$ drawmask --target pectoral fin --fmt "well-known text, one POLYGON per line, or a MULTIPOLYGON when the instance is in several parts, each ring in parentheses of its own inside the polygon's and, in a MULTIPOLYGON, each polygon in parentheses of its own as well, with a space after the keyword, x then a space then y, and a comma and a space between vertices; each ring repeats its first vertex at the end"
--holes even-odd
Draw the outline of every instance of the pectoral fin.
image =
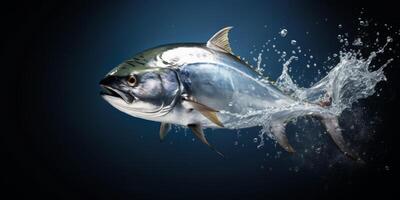
POLYGON ((194 124, 189 124, 188 126, 200 141, 209 146, 210 148, 223 157, 224 157, 224 155, 218 151, 209 143, 205 137, 203 130, 200 125, 194 124))
POLYGON ((161 123, 160 130, 159 135, 160 133, 160 141, 163 141, 168 133, 168 132, 170 129, 171 125, 168 123, 161 123))
POLYGON ((221 127, 225 127, 219 119, 216 113, 218 112, 218 111, 200 103, 187 99, 184 100, 189 103, 192 107, 194 109, 200 112, 201 114, 212 122, 221 127))

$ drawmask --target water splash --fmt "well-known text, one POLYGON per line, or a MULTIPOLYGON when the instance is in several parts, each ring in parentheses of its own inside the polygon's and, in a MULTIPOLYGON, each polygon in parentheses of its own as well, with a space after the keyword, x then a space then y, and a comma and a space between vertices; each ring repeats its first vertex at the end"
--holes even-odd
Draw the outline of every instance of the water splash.
MULTIPOLYGON (((298 100, 298 103, 288 107, 280 108, 270 107, 264 110, 250 111, 245 114, 237 115, 224 111, 220 111, 226 114, 231 115, 240 119, 239 123, 226 124, 227 127, 234 128, 240 128, 238 124, 262 127, 258 139, 252 140, 257 142, 257 147, 262 148, 266 139, 275 137, 271 134, 270 127, 271 115, 284 110, 290 110, 293 114, 293 118, 308 114, 304 112, 327 112, 339 116, 345 111, 353 110, 352 106, 361 99, 367 98, 376 92, 375 87, 379 82, 386 81, 384 70, 393 60, 393 58, 386 59, 383 64, 377 65, 374 61, 379 60, 379 55, 392 50, 386 46, 393 42, 393 38, 388 36, 384 45, 379 45, 380 40, 377 37, 373 45, 364 40, 363 34, 356 35, 355 39, 351 40, 348 33, 343 33, 338 36, 338 41, 342 46, 339 51, 328 56, 326 61, 318 69, 318 74, 321 78, 315 77, 314 82, 308 87, 302 87, 294 81, 290 75, 291 71, 291 65, 301 59, 307 59, 306 68, 312 68, 317 66, 316 58, 311 54, 311 50, 302 48, 295 39, 287 37, 288 29, 282 29, 277 33, 284 39, 288 38, 288 42, 295 49, 287 51, 280 49, 274 41, 269 40, 262 45, 262 48, 252 50, 253 53, 259 51, 258 57, 253 59, 256 63, 254 69, 262 74, 264 72, 263 67, 268 58, 262 56, 266 54, 276 53, 279 57, 277 62, 282 62, 283 69, 280 75, 273 84, 285 93, 298 100), (329 103, 329 106, 319 109, 315 107, 310 107, 306 109, 309 103, 314 104, 329 103), (364 56, 359 49, 373 49, 364 56), (323 70, 330 71, 323 77, 323 70)), ((311 146, 310 150, 306 149, 299 155, 302 159, 308 154, 314 153, 319 155, 328 148, 321 142, 311 146)), ((360 27, 368 27, 370 23, 368 20, 360 21, 360 27)), ((343 25, 339 24, 338 29, 343 30, 343 25)), ((382 36, 377 31, 376 36, 382 36)), ((269 82, 269 80, 265 79, 261 81, 269 82)), ((296 139, 299 138, 296 132, 296 139)), ((335 162, 341 159, 335 159, 335 162)))
POLYGON ((394 59, 390 59, 375 71, 371 70, 370 71, 371 63, 377 55, 383 53, 385 48, 391 40, 388 40, 386 44, 380 49, 372 52, 367 59, 360 58, 361 53, 345 52, 340 52, 340 61, 327 75, 311 87, 309 88, 300 88, 295 84, 288 73, 288 66, 296 57, 292 56, 283 66, 283 70, 276 82, 276 86, 286 93, 302 101, 318 104, 318 103, 328 101, 332 103, 327 109, 339 116, 345 109, 350 108, 352 104, 375 93, 375 87, 378 82, 386 80, 383 70, 394 59))
POLYGON ((262 53, 259 53, 257 60, 257 64, 255 70, 262 75, 264 71, 264 67, 263 69, 261 65, 262 61, 262 53))
MULTIPOLYGON (((352 104, 375 93, 375 87, 377 83, 386 80, 383 69, 394 59, 390 59, 376 70, 372 70, 371 62, 380 54, 383 53, 386 47, 392 40, 388 39, 385 45, 378 50, 370 53, 369 57, 365 59, 361 57, 361 53, 350 52, 339 52, 339 63, 334 67, 330 71, 326 76, 308 88, 300 87, 294 82, 289 74, 289 67, 292 62, 299 58, 295 56, 291 56, 283 65, 282 73, 273 84, 286 94, 298 100, 298 102, 286 107, 269 107, 264 110, 251 110, 245 114, 240 114, 232 113, 222 110, 220 112, 241 120, 225 124, 226 127, 237 129, 244 127, 257 126, 261 126, 266 127, 261 135, 268 135, 269 124, 265 122, 271 121, 270 116, 275 113, 283 111, 289 111, 293 113, 293 118, 307 114, 307 112, 315 112, 330 113, 339 116, 345 110, 351 108, 352 104), (326 107, 315 107, 322 102, 329 102, 330 105, 326 107)), ((261 70, 261 52, 258 57, 256 70, 261 70)), ((270 83, 269 79, 261 79, 262 82, 270 83)))

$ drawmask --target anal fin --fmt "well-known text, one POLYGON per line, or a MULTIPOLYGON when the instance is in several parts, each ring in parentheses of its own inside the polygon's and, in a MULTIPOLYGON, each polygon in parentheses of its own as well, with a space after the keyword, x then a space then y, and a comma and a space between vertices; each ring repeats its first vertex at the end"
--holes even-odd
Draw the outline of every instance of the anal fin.
POLYGON ((224 157, 224 155, 213 147, 207 140, 205 137, 203 130, 201 126, 197 124, 189 124, 188 126, 200 141, 208 146, 217 153, 221 156, 224 157))
POLYGON ((279 121, 274 121, 271 126, 270 128, 271 132, 273 135, 273 139, 275 139, 278 143, 283 148, 288 152, 291 153, 295 153, 295 151, 293 147, 289 144, 288 139, 285 133, 285 126, 286 124, 279 121))

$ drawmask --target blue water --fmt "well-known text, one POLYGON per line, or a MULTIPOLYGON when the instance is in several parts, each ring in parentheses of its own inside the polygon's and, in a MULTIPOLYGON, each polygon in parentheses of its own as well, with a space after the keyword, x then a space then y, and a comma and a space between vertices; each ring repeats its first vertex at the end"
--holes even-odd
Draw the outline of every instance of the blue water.
MULTIPOLYGON (((323 147, 324 154, 312 153, 305 157, 291 156, 269 139, 262 148, 257 148, 258 143, 253 140, 258 137, 260 128, 252 128, 239 131, 206 129, 206 133, 209 141, 225 154, 226 158, 222 158, 194 138, 188 129, 179 129, 172 131, 163 143, 159 142, 159 123, 131 117, 113 108, 99 96, 99 80, 115 66, 139 52, 161 44, 181 42, 205 42, 219 29, 226 26, 234 26, 230 37, 233 51, 256 65, 252 58, 258 56, 249 52, 275 37, 279 49, 291 49, 290 39, 295 39, 303 49, 313 55, 317 67, 306 71, 307 59, 297 61, 291 74, 300 86, 308 86, 328 72, 323 66, 327 56, 338 52, 341 46, 336 37, 341 32, 355 33, 352 14, 338 14, 334 8, 311 1, 302 3, 295 1, 173 1, 149 1, 114 3, 110 1, 95 6, 83 3, 72 6, 62 15, 57 15, 46 25, 42 25, 46 31, 33 32, 33 49, 29 55, 36 69, 27 69, 23 76, 29 80, 28 102, 22 117, 23 125, 32 132, 31 137, 32 142, 29 146, 33 169, 41 178, 40 182, 58 188, 71 198, 83 195, 88 197, 132 199, 136 197, 172 199, 181 198, 201 199, 208 198, 235 198, 258 199, 297 196, 317 196, 336 189, 338 183, 347 182, 346 176, 359 168, 342 156, 317 122, 305 122, 312 119, 301 119, 297 122, 309 128, 299 128, 294 124, 289 124, 287 134, 296 150, 307 151, 314 142, 323 147), (281 38, 278 33, 283 28, 289 29, 286 38, 281 38), (345 30, 338 30, 338 24, 342 24, 345 30), (295 134, 306 135, 295 138, 295 134), (322 74, 317 73, 318 69, 323 70, 322 74), (337 173, 345 178, 338 178, 337 173)), ((344 115, 351 119, 356 115, 361 115, 354 123, 357 132, 365 133, 374 129, 374 120, 370 123, 368 116, 374 115, 375 110, 370 111, 361 106, 344 115)), ((271 54, 269 59, 264 59, 265 73, 274 80, 281 74, 283 62, 271 54)), ((382 163, 377 168, 390 168, 390 164, 382 163)), ((369 137, 361 137, 358 141, 370 142, 369 137)), ((342 120, 345 127, 351 127, 352 123, 342 120)), ((352 129, 348 129, 347 133, 353 137, 352 129)), ((362 144, 354 144, 359 151, 362 144)))

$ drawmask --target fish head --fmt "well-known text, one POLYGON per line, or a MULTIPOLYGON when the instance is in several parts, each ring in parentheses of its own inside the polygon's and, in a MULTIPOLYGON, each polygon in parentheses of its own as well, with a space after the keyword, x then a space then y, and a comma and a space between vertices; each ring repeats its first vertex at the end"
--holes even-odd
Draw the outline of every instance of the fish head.
POLYGON ((180 83, 176 73, 173 69, 141 66, 134 66, 127 63, 122 63, 105 76, 100 82, 100 85, 102 89, 100 93, 103 98, 114 107, 121 111, 133 116, 149 120, 153 120, 157 121, 156 118, 164 115, 171 111, 180 95, 180 83))

